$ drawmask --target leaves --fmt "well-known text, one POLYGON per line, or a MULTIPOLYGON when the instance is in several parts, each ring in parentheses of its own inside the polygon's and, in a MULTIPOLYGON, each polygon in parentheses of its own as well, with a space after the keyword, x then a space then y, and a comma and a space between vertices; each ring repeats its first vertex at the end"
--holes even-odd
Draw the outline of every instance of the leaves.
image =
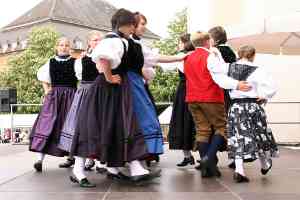
MULTIPOLYGON (((8 70, 0 75, 0 87, 12 87, 17 89, 17 97, 18 103, 27 103, 25 104, 40 103, 41 101, 41 97, 43 94, 42 85, 37 79, 36 75, 37 71, 42 65, 46 63, 49 58, 55 55, 55 45, 57 40, 59 36, 55 29, 51 27, 43 27, 39 28, 33 28, 29 36, 27 49, 18 55, 13 57, 9 58, 8 66, 8 70)), ((36 112, 40 109, 37 107, 21 107, 17 110, 20 112, 36 112)))
MULTIPOLYGON (((187 10, 186 8, 176 14, 174 20, 171 21, 168 26, 169 37, 154 43, 154 47, 159 48, 161 54, 166 55, 172 55, 176 54, 179 38, 181 35, 187 33, 187 10)), ((156 101, 164 102, 168 102, 172 101, 177 87, 178 80, 178 76, 176 71, 172 71, 164 72, 160 69, 156 71, 156 75, 154 80, 150 85, 151 93, 152 91, 154 98, 155 96, 156 101)))

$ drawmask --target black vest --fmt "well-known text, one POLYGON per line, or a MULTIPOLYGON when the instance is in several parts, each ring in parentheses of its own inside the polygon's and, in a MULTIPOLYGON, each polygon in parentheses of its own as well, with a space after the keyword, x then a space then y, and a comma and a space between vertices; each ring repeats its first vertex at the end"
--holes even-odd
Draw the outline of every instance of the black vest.
POLYGON ((91 58, 92 57, 84 56, 82 59, 82 81, 94 81, 98 75, 99 73, 96 67, 96 63, 93 62, 91 58))
POLYGON ((144 65, 144 58, 142 50, 142 46, 138 43, 133 40, 134 39, 129 39, 128 41, 129 45, 128 50, 129 68, 128 70, 139 74, 142 75, 142 68, 144 65))
POLYGON ((246 81, 249 76, 257 69, 257 67, 243 64, 241 64, 233 63, 229 65, 228 74, 229 77, 231 77, 236 80, 242 81, 246 81))
POLYGON ((122 58, 121 57, 121 62, 117 68, 113 69, 112 70, 112 74, 123 74, 127 73, 129 66, 128 52, 126 48, 126 45, 122 39, 122 37, 118 35, 114 34, 108 34, 104 37, 107 38, 119 38, 122 42, 124 48, 124 52, 122 58))
POLYGON ((222 56, 222 57, 226 63, 232 63, 237 61, 236 55, 235 54, 232 49, 228 46, 227 46, 219 45, 221 46, 217 46, 217 48, 220 52, 222 56))
POLYGON ((76 89, 77 79, 75 73, 74 66, 75 62, 75 58, 71 58, 67 60, 63 61, 57 61, 55 58, 51 58, 50 61, 50 71, 51 85, 54 86, 62 86, 75 87, 76 89))

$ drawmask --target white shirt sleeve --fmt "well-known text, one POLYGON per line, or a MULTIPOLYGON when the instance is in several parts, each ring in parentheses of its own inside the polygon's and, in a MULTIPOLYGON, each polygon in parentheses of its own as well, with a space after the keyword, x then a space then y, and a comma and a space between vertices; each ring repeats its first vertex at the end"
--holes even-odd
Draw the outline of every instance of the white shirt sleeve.
POLYGON ((156 73, 155 69, 150 67, 143 67, 142 72, 143 72, 143 76, 144 76, 146 80, 151 82, 155 77, 156 73))
POLYGON ((120 38, 107 38, 102 40, 101 40, 94 50, 91 56, 93 61, 96 63, 101 59, 105 59, 109 61, 110 61, 111 67, 113 69, 117 68, 121 62, 121 59, 124 53, 124 44, 123 44, 124 41, 127 49, 128 45, 127 41, 123 40, 123 42, 122 41, 120 38))
POLYGON ((216 84, 225 89, 237 89, 238 83, 239 81, 227 76, 228 71, 229 67, 229 63, 225 63, 219 51, 217 56, 213 53, 210 54, 207 60, 207 66, 212 78, 216 84))
POLYGON ((275 82, 269 74, 261 67, 259 67, 253 74, 255 86, 256 84, 258 97, 267 99, 271 99, 276 93, 277 91, 277 87, 275 82))
POLYGON ((37 77, 39 81, 50 83, 51 83, 50 70, 50 59, 48 62, 41 67, 39 69, 37 73, 37 77))
POLYGON ((82 80, 82 58, 78 58, 80 59, 76 59, 75 64, 75 73, 78 80, 82 80))
POLYGON ((158 62, 159 56, 158 52, 156 52, 145 45, 144 44, 140 44, 142 45, 142 49, 144 58, 144 67, 151 67, 155 66, 158 62))

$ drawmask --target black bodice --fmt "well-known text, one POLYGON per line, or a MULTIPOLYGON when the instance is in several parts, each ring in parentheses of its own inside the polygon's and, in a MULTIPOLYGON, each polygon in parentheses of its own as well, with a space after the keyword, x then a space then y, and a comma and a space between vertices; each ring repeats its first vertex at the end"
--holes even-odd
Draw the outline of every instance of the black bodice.
POLYGON ((77 79, 75 73, 74 66, 75 62, 75 58, 71 58, 67 60, 59 61, 54 58, 51 58, 50 61, 50 69, 51 85, 54 86, 61 86, 76 87, 77 83, 77 79))
POLYGON ((82 81, 94 81, 98 75, 99 73, 96 67, 96 63, 93 62, 91 58, 92 57, 84 56, 82 59, 82 81))
POLYGON ((228 76, 233 78, 234 79, 241 81, 246 81, 249 76, 257 69, 257 67, 248 65, 233 63, 229 65, 228 76))
POLYGON ((228 46, 222 45, 218 46, 217 47, 220 52, 222 56, 222 57, 226 63, 232 63, 237 61, 237 60, 236 56, 232 49, 228 46))
POLYGON ((122 37, 116 33, 117 34, 108 34, 104 37, 107 39, 108 38, 120 38, 120 41, 121 39, 124 49, 124 51, 123 55, 121 59, 121 63, 119 65, 116 69, 112 69, 112 74, 123 74, 127 72, 129 67, 128 50, 127 52, 126 44, 122 41, 122 37))
POLYGON ((142 75, 142 68, 144 64, 144 58, 142 50, 142 46, 138 43, 133 40, 134 39, 129 39, 128 42, 129 46, 128 47, 128 52, 129 66, 128 70, 139 74, 142 75))

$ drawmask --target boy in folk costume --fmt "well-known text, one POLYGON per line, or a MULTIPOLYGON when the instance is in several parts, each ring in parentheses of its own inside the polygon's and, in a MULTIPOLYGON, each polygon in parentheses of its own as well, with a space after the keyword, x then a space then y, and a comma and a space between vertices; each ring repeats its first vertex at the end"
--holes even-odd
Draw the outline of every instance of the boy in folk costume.
MULTIPOLYGON (((226 44, 227 42, 227 34, 224 28, 220 26, 215 26, 208 31, 212 40, 211 41, 211 46, 216 47, 219 51, 220 52, 222 57, 226 63, 232 63, 237 61, 237 58, 235 53, 231 48, 231 47, 226 44)), ((225 110, 226 116, 230 107, 230 101, 229 90, 224 90, 224 96, 225 110)), ((230 161, 230 163, 228 166, 229 168, 234 169, 235 169, 235 163, 234 161, 230 161)))
MULTIPOLYGON (((230 95, 232 102, 228 115, 228 154, 230 159, 234 159, 236 167, 233 179, 238 183, 249 182, 249 178, 245 174, 243 166, 243 162, 248 161, 253 161, 259 158, 261 165, 261 174, 266 175, 272 166, 272 162, 271 157, 277 156, 278 152, 278 149, 272 133, 267 130, 266 114, 261 104, 275 95, 276 91, 276 87, 274 82, 270 76, 266 73, 262 67, 259 67, 253 63, 255 56, 255 48, 248 46, 242 46, 238 52, 239 58, 238 62, 230 64, 224 62, 221 58, 220 54, 216 49, 216 53, 212 54, 209 59, 209 66, 218 66, 219 71, 215 70, 214 73, 219 73, 227 74, 231 77, 238 80, 246 80, 251 85, 252 89, 248 92, 244 92, 235 90, 230 90, 230 95)), ((222 83, 217 83, 223 87, 222 83)))
POLYGON ((224 106, 224 92, 214 81, 216 78, 224 84, 226 89, 237 89, 246 91, 249 89, 247 83, 237 81, 222 74, 212 77, 206 63, 210 53, 210 37, 208 33, 202 32, 192 33, 191 40, 196 50, 185 59, 184 67, 184 71, 187 81, 186 101, 189 105, 189 110, 191 111, 196 128, 196 143, 201 159, 201 173, 203 177, 222 176, 216 165, 216 154, 224 145, 226 141, 226 120, 224 106), (212 127, 214 131, 212 135, 212 127))

